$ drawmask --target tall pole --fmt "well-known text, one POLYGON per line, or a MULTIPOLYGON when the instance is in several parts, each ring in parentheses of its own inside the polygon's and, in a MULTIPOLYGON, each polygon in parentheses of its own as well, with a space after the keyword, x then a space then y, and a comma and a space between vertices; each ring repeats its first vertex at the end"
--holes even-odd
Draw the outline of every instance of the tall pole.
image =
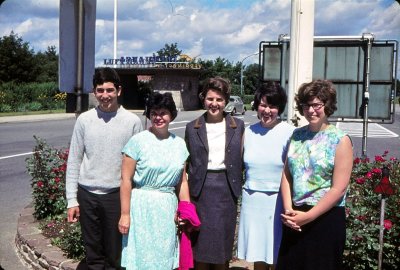
POLYGON ((241 97, 243 97, 243 64, 244 60, 245 60, 250 57, 256 55, 257 55, 260 53, 258 52, 251 54, 244 57, 240 62, 241 66, 240 75, 240 89, 241 97))
POLYGON ((78 5, 78 21, 77 54, 77 64, 76 71, 77 69, 76 84, 76 111, 76 115, 79 115, 82 111, 82 99, 83 77, 83 50, 84 23, 84 7, 83 0, 79 0, 78 5))
MULTIPOLYGON (((117 57, 117 4, 118 0, 114 0, 114 52, 113 54, 114 62, 117 57)), ((116 67, 115 63, 114 66, 115 67, 116 67)))
MULTIPOLYGON (((291 22, 290 39, 289 56, 290 62, 289 71, 288 94, 288 102, 287 106, 288 110, 288 115, 287 120, 290 124, 291 121, 297 122, 297 117, 295 113, 295 109, 294 98, 298 88, 302 84, 306 82, 310 82, 312 79, 313 52, 314 22, 314 0, 291 0, 291 22)), ((307 124, 303 117, 300 117, 300 126, 307 124)))

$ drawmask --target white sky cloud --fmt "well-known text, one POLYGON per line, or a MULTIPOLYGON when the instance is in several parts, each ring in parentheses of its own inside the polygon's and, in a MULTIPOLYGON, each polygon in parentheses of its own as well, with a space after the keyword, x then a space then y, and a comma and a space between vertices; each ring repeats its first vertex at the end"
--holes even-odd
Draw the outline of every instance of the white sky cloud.
MULTIPOLYGON (((118 56, 142 56, 149 55, 164 47, 166 43, 177 43, 179 49, 190 56, 198 56, 203 59, 214 59, 219 56, 235 63, 245 56, 257 51, 260 41, 277 41, 280 34, 290 34, 291 0, 218 0, 118 0, 118 56)), ((373 32, 377 39, 400 39, 400 5, 393 0, 315 0, 315 35, 360 35, 366 32, 373 32)), ((0 36, 9 35, 12 30, 17 34, 36 51, 44 51, 53 44, 58 50, 59 14, 59 0, 6 0, 0 7, 0 36)), ((104 58, 113 58, 113 12, 114 0, 97 0, 96 47, 96 63, 101 64, 104 58)), ((253 57, 247 61, 257 61, 258 57, 253 57)))

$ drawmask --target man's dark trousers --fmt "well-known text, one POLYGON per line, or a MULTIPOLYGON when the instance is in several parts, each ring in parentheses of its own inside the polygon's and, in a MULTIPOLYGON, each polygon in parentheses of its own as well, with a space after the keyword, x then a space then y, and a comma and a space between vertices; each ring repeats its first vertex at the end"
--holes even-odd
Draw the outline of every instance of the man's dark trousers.
POLYGON ((122 236, 118 229, 118 224, 120 217, 120 194, 119 189, 114 192, 107 194, 95 194, 87 191, 83 188, 79 186, 77 197, 80 210, 80 219, 83 240, 86 251, 86 262, 89 270, 121 269, 120 263, 122 246, 122 236))

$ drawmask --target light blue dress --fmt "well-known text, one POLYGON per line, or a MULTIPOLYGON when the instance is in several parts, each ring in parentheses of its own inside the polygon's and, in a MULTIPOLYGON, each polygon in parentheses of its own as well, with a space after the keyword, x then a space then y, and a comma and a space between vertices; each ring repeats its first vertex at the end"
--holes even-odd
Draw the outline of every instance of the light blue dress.
POLYGON ((184 164, 188 156, 188 152, 184 140, 171 133, 168 139, 158 140, 154 134, 146 130, 132 137, 123 149, 122 152, 136 160, 136 167, 133 181, 134 185, 131 196, 130 216, 131 220, 129 233, 123 237, 122 266, 129 270, 165 270, 178 268, 179 259, 179 245, 174 218, 177 207, 177 197, 175 191, 175 187, 180 181, 183 170, 184 164))

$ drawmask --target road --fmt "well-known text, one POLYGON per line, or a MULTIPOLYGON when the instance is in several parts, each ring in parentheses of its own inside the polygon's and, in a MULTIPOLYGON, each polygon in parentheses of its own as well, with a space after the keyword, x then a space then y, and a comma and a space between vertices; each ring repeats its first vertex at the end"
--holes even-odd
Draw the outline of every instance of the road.
MULTIPOLYGON (((4 123, 0 123, 0 233, 0 269, 11 270, 18 270, 27 268, 20 261, 15 252, 14 238, 16 233, 16 224, 20 211, 31 202, 31 196, 30 179, 26 172, 26 165, 25 160, 30 154, 35 144, 33 135, 43 138, 51 145, 58 148, 67 147, 71 136, 75 118, 66 119, 16 122, 4 123)), ((384 150, 389 150, 390 155, 400 158, 400 141, 399 137, 400 131, 400 109, 398 105, 396 115, 396 120, 394 124, 389 124, 382 125, 370 124, 367 143, 367 155, 372 157, 376 155, 382 154, 384 150)), ((184 130, 187 123, 200 115, 203 111, 192 111, 190 112, 180 112, 175 120, 170 126, 170 131, 182 137, 184 136, 184 130)), ((358 123, 338 123, 337 125, 351 135, 354 145, 354 152, 358 155, 362 155, 362 140, 360 136, 360 128, 362 132, 362 125, 358 123)), ((242 118, 247 125, 258 121, 255 112, 248 111, 245 116, 237 115, 238 118, 242 118)), ((144 118, 139 112, 138 114, 144 124, 144 118)))

